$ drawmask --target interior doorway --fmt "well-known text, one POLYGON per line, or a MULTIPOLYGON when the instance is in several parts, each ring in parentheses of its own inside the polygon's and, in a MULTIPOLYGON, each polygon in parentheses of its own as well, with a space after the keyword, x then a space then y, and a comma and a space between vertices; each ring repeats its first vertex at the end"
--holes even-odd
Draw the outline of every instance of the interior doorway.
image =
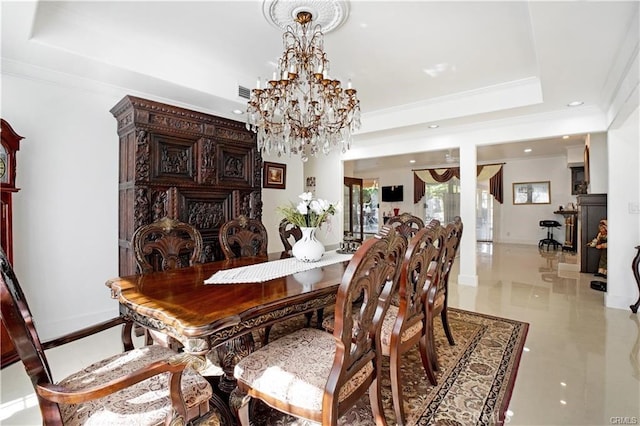
POLYGON ((344 236, 352 238, 358 241, 362 242, 364 238, 363 201, 363 179, 350 177, 344 177, 343 194, 344 216, 343 221, 344 225, 344 236))
POLYGON ((379 230, 379 186, 377 178, 369 178, 367 179, 363 179, 363 213, 364 221, 363 228, 365 238, 375 235, 379 230))

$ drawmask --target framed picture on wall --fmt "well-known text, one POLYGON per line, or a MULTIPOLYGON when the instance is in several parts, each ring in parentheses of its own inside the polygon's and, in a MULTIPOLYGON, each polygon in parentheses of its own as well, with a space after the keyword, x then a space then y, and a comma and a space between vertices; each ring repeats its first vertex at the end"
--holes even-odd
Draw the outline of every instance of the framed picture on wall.
POLYGON ((269 162, 264 162, 263 171, 263 188, 285 189, 286 185, 286 164, 269 162))
POLYGON ((550 195, 550 181, 541 181, 539 182, 529 182, 513 183, 513 205, 539 204, 551 204, 550 195))

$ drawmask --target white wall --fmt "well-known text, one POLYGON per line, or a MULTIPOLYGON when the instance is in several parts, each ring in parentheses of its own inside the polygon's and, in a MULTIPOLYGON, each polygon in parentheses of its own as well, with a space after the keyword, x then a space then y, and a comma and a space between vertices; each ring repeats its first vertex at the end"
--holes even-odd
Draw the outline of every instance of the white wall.
POLYGON ((589 136, 589 183, 588 192, 591 194, 602 194, 607 193, 609 185, 608 184, 608 176, 609 170, 608 163, 608 154, 607 133, 596 133, 589 136))
MULTIPOLYGON (((308 162, 304 164, 304 181, 308 177, 316 177, 315 197, 327 200, 333 203, 343 203, 344 173, 341 158, 342 154, 338 148, 326 155, 320 154, 316 157, 311 157, 308 162)), ((340 242, 343 238, 343 212, 339 212, 331 217, 327 223, 322 225, 320 231, 316 233, 317 238, 324 243, 328 249, 337 248, 340 242)))
POLYGON ((24 139, 18 154, 17 185, 22 189, 14 197, 14 267, 34 313, 42 338, 46 339, 117 315, 117 303, 111 299, 105 281, 118 275, 118 140, 115 120, 108 110, 126 94, 104 89, 97 91, 2 75, 2 115, 24 139))
POLYGON ((640 212, 638 208, 640 203, 640 132, 637 124, 640 119, 637 105, 635 111, 619 128, 610 130, 608 148, 610 158, 615 159, 615 166, 609 167, 608 180, 614 184, 609 185, 607 204, 608 232, 608 254, 607 258, 608 275, 607 280, 608 288, 605 298, 606 306, 615 308, 626 309, 638 299, 638 289, 630 266, 636 253, 635 247, 640 245, 640 212))
POLYGON ((295 205, 299 200, 298 196, 304 191, 302 175, 303 175, 303 165, 298 156, 286 157, 278 157, 275 154, 262 156, 264 161, 279 163, 283 163, 287 165, 286 176, 286 184, 284 190, 267 188, 262 190, 262 199, 263 203, 262 214, 262 220, 268 234, 268 253, 275 253, 283 251, 283 246, 278 233, 279 224, 283 217, 277 211, 277 207, 282 206, 288 206, 292 201, 295 205))
MULTIPOLYGON (((539 240, 546 237, 546 229, 539 227, 539 220, 556 220, 564 225, 564 217, 552 214, 561 206, 566 206, 569 202, 576 203, 576 196, 571 195, 571 170, 567 168, 566 157, 560 157, 542 158, 522 160, 510 160, 503 166, 504 203, 498 207, 499 213, 495 215, 494 220, 499 217, 499 221, 494 230, 494 241, 504 243, 537 244, 539 240), (513 182, 550 181, 551 204, 527 205, 513 205, 513 182)), ((560 242, 564 241, 564 227, 554 229, 554 238, 560 242)), ((494 208, 499 204, 494 202, 494 208)))

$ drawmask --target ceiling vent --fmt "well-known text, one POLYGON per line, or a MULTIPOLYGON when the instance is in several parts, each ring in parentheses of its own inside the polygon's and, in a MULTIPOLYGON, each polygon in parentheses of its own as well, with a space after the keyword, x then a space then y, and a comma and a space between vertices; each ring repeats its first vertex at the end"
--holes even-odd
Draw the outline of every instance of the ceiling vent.
POLYGON ((238 96, 245 99, 250 99, 250 89, 242 86, 238 86, 238 96))

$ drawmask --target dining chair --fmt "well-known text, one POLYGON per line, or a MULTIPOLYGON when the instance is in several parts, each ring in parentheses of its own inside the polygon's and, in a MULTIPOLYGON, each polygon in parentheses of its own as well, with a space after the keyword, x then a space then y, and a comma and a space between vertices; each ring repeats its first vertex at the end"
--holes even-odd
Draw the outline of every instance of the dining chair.
POLYGON ((420 218, 407 212, 398 215, 388 218, 390 219, 384 224, 394 229, 398 232, 403 235, 409 240, 421 229, 425 227, 424 221, 420 218))
POLYGON ((433 370, 438 371, 439 367, 435 346, 434 333, 434 321, 436 316, 440 314, 442 325, 446 336, 450 345, 455 345, 455 341, 449 325, 447 308, 448 306, 448 286, 449 276, 458 251, 463 231, 463 224, 460 217, 458 215, 442 229, 443 235, 443 239, 438 266, 426 295, 425 300, 427 332, 427 347, 433 370))
MULTIPOLYGON (((281 220, 279 227, 279 236, 284 248, 281 254, 281 259, 293 257, 292 251, 293 245, 302 238, 302 232, 300 227, 290 222, 285 218, 281 220)), ((317 317, 317 327, 319 328, 322 324, 324 313, 324 309, 319 309, 316 311, 317 317)), ((306 326, 310 327, 313 314, 314 313, 310 312, 305 314, 306 320, 306 326)))
MULTIPOLYGON (((420 218, 409 213, 406 212, 399 215, 390 217, 386 224, 383 225, 378 234, 383 235, 387 235, 390 233, 397 233, 405 237, 409 241, 414 236, 416 232, 424 227, 424 221, 420 218)), ((333 332, 334 328, 334 319, 332 315, 330 315, 321 322, 321 327, 329 332, 333 332)), ((399 306, 399 297, 397 291, 391 295, 391 305, 395 306, 399 306)), ((356 305, 360 301, 355 301, 356 305)))
POLYGON ((267 249, 268 243, 267 232, 261 221, 242 215, 234 219, 229 220, 220 227, 219 236, 219 240, 221 248, 226 259, 250 256, 267 256, 267 249))
POLYGON ((290 222, 286 219, 282 219, 279 225, 279 235, 284 248, 281 254, 281 258, 287 258, 292 257, 292 248, 295 243, 302 238, 302 232, 300 228, 296 225, 290 222))
POLYGON ((399 302, 398 306, 390 305, 386 313, 381 330, 381 354, 389 357, 389 366, 393 405, 396 416, 396 420, 399 425, 405 424, 405 420, 403 401, 401 359, 403 354, 419 343, 419 352, 426 375, 432 384, 436 385, 436 380, 429 356, 428 349, 427 321, 424 299, 438 266, 443 237, 439 221, 433 219, 427 226, 417 231, 409 243, 402 265, 398 288, 399 302))
MULTIPOLYGON (((200 262, 203 249, 203 240, 199 231, 191 225, 168 217, 163 217, 157 221, 140 227, 133 232, 132 239, 132 245, 138 269, 143 274, 160 271, 171 270, 193 265, 200 262)), ((177 351, 182 345, 176 340, 159 331, 148 329, 144 329, 147 344, 155 343, 172 348, 177 351)), ((135 326, 137 335, 142 326, 135 326)))
POLYGON ((202 360, 192 355, 178 354, 167 348, 158 345, 146 346, 134 349, 130 337, 124 339, 126 351, 90 365, 58 382, 54 382, 45 350, 86 337, 116 325, 126 323, 125 330, 131 331, 130 324, 120 317, 67 335, 48 343, 41 343, 25 296, 4 251, 0 248, 0 291, 2 320, 30 379, 34 387, 44 424, 55 425, 105 424, 112 425, 151 425, 178 424, 215 414, 209 411, 209 400, 212 396, 212 386, 191 367, 198 367, 202 360))
MULTIPOLYGON (((250 218, 244 215, 241 215, 236 218, 229 220, 220 226, 219 235, 219 242, 224 255, 227 260, 235 258, 254 256, 267 256, 268 239, 266 229, 261 221, 256 219, 250 218)), ((264 345, 268 341, 269 335, 272 325, 266 325, 260 332, 260 339, 264 345)))
POLYGON ((247 394, 242 400, 238 415, 242 425, 249 425, 250 419, 249 401, 255 398, 282 412, 327 425, 336 425, 338 418, 356 403, 367 391, 376 424, 385 425, 386 421, 383 410, 379 376, 381 370, 380 345, 380 322, 388 306, 388 295, 397 281, 407 245, 406 238, 391 232, 388 236, 375 236, 365 241, 351 259, 337 291, 335 310, 335 330, 332 334, 313 328, 304 328, 284 336, 255 351, 239 361, 234 370, 239 390, 247 394), (352 309, 354 300, 362 296, 363 301, 355 317, 352 309))
POLYGON ((203 249, 203 240, 199 231, 191 225, 168 217, 164 217, 158 221, 139 227, 132 236, 132 244, 138 269, 142 273, 175 269, 193 265, 200 262, 203 249))

